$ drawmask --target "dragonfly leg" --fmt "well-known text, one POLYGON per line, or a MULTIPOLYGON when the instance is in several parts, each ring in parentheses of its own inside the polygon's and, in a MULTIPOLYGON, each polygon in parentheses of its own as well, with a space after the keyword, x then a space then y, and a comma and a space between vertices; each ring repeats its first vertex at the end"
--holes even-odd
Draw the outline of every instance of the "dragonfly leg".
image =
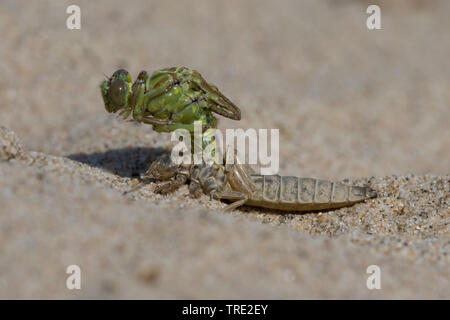
POLYGON ((245 194, 241 192, 235 191, 224 191, 220 192, 212 192, 211 194, 212 198, 216 199, 217 200, 226 200, 235 201, 224 208, 225 211, 231 211, 243 205, 247 202, 248 198, 249 197, 245 194))
MULTIPOLYGON (((157 119, 157 118, 149 116, 144 116, 139 119, 135 119, 135 121, 137 121, 142 122, 146 124, 157 125, 167 125, 173 123, 169 120, 157 119)), ((131 121, 133 121, 132 119, 131 121)))
POLYGON ((191 198, 199 198, 203 192, 201 187, 199 183, 195 181, 191 181, 189 185, 189 193, 191 198))
POLYGON ((163 195, 171 193, 179 189, 180 187, 186 183, 187 179, 186 175, 182 174, 177 174, 174 180, 168 182, 164 184, 159 185, 155 188, 154 193, 163 194, 163 195))

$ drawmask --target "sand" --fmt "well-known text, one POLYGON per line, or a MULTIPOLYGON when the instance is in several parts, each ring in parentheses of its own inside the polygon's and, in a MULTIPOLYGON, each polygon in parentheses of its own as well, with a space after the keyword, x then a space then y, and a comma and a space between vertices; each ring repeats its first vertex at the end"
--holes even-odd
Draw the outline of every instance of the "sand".
POLYGON ((166 2, 132 1, 124 8, 121 1, 78 1, 82 11, 81 30, 67 30, 65 9, 72 2, 51 0, 38 2, 8 1, 0 2, 0 72, 0 298, 163 298, 268 298, 285 299, 306 298, 345 299, 450 298, 450 208, 450 117, 449 30, 448 1, 395 1, 382 1, 382 30, 370 31, 365 27, 367 1, 188 1, 166 2), (181 64, 198 70, 242 109, 242 121, 220 119, 220 128, 280 128, 280 173, 367 184, 378 192, 378 197, 345 209, 299 214, 244 207, 231 213, 222 212, 223 204, 203 196, 198 200, 189 199, 187 186, 167 197, 153 194, 154 182, 133 193, 125 194, 154 159, 170 148, 170 135, 153 132, 150 126, 121 122, 105 112, 99 91, 98 84, 120 66, 129 70, 134 78, 141 69, 151 70, 181 64), (81 290, 66 289, 66 267, 75 264, 81 267, 81 290), (375 264, 381 269, 381 290, 368 290, 366 268, 375 264))

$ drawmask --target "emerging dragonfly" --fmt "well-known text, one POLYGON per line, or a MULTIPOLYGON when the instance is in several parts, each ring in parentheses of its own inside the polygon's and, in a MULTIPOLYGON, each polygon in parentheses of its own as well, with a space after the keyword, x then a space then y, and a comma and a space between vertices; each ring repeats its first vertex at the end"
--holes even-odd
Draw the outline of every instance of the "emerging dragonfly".
POLYGON ((129 73, 125 70, 119 69, 108 79, 101 84, 101 91, 106 110, 111 113, 117 113, 125 119, 131 116, 133 121, 140 122, 153 125, 153 129, 158 132, 171 132, 177 129, 185 129, 192 133, 194 129, 194 121, 201 121, 204 129, 217 128, 217 120, 212 113, 215 113, 237 121, 241 119, 240 109, 221 93, 215 85, 207 82, 197 71, 182 67, 173 67, 159 70, 150 75, 145 71, 141 71, 133 84, 129 73))
MULTIPOLYGON (((368 187, 349 186, 339 183, 309 178, 302 178, 273 175, 268 176, 258 175, 248 166, 239 164, 227 165, 216 164, 210 165, 204 163, 200 165, 177 165, 172 162, 169 156, 165 154, 152 164, 142 178, 168 182, 157 187, 154 192, 165 194, 175 191, 182 185, 188 182, 191 196, 198 197, 202 192, 218 200, 233 202, 224 209, 231 210, 245 204, 253 206, 292 211, 302 211, 325 210, 351 205, 376 196, 375 192, 368 187)), ((106 110, 111 113, 117 113, 125 119, 131 116, 133 121, 151 124, 156 132, 171 132, 177 129, 185 129, 194 134, 194 121, 201 121, 203 126, 203 137, 210 137, 212 129, 218 128, 214 113, 236 120, 241 120, 241 111, 212 84, 206 82, 198 72, 184 67, 174 67, 156 71, 150 77, 145 70, 141 72, 134 83, 126 70, 119 69, 107 80, 102 83, 101 90, 106 110)), ((144 185, 141 183, 137 188, 133 188, 130 192, 144 185)))

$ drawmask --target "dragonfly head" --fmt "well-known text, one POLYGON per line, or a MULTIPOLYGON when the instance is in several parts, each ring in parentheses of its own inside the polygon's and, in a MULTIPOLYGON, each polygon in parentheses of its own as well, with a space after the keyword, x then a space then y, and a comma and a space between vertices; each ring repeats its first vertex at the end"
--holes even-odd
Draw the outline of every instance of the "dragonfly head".
POLYGON ((108 79, 103 82, 100 87, 106 110, 111 113, 114 113, 120 110, 128 107, 128 99, 130 95, 131 91, 132 80, 130 75, 127 71, 123 69, 119 69, 108 79))

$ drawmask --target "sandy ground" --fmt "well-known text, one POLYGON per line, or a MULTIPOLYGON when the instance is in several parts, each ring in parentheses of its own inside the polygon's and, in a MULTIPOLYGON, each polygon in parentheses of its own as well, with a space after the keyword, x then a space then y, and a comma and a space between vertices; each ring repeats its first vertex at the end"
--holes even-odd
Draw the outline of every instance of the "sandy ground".
POLYGON ((367 1, 237 1, 127 1, 76 1, 82 11, 82 30, 70 31, 65 26, 67 1, 0 1, 0 126, 0 203, 0 298, 394 298, 450 298, 450 209, 450 74, 449 1, 380 1, 383 29, 369 32, 365 25, 367 1), (153 194, 154 183, 132 194, 123 194, 132 186, 132 179, 147 169, 150 163, 170 146, 170 136, 153 132, 150 126, 121 122, 105 112, 99 91, 99 82, 121 66, 136 76, 139 71, 182 65, 197 69, 242 109, 242 121, 220 120, 220 128, 280 128, 280 173, 370 184, 380 197, 351 207, 328 212, 296 214, 244 208, 228 214, 219 209, 224 205, 205 196, 197 200, 188 199, 186 186, 167 198, 153 194), (65 268, 73 263, 81 266, 82 290, 67 290, 65 268), (367 290, 367 266, 378 265, 381 270, 381 290, 367 290))

